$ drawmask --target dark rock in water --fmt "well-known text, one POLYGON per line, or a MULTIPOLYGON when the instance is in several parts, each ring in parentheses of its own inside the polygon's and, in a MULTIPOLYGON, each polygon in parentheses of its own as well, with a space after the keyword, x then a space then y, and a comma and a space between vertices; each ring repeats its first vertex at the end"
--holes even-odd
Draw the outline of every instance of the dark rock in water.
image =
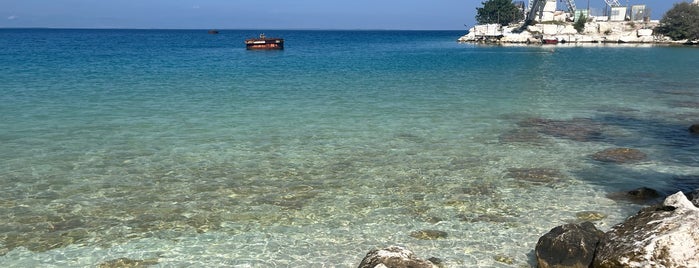
POLYGON ((594 154, 593 157, 595 160, 603 162, 610 162, 619 164, 630 163, 636 163, 647 159, 647 155, 644 153, 636 149, 626 148, 609 148, 594 154))
POLYGON ((556 182, 556 181, 564 176, 559 170, 546 168, 512 168, 508 170, 508 176, 515 179, 527 181, 535 183, 541 183, 543 184, 556 182))
POLYGON ((629 218, 624 222, 613 227, 600 241, 595 254, 594 267, 606 268, 611 267, 699 267, 699 209, 690 202, 681 191, 666 198, 663 204, 642 209, 639 213, 629 218))
POLYGON ((429 259, 428 257, 428 261, 432 262, 436 267, 443 268, 445 267, 444 262, 445 261, 439 258, 434 257, 430 257, 429 259))
POLYGON ((383 249, 375 249, 370 251, 364 258, 359 265, 358 268, 373 268, 377 267, 400 268, 437 268, 437 266, 430 261, 418 258, 412 251, 398 246, 391 246, 383 249))
POLYGON ((133 268, 140 267, 145 267, 158 264, 158 259, 139 260, 135 260, 127 258, 120 258, 118 259, 112 260, 99 264, 98 268, 112 268, 135 267, 133 268))
POLYGON ((600 239, 604 236, 603 232, 599 230, 591 222, 585 222, 581 224, 568 224, 556 227, 539 239, 535 251, 539 268, 558 267, 575 267, 584 268, 589 267, 593 260, 596 246, 600 239))
POLYGON ((433 240, 442 238, 446 238, 448 235, 446 232, 437 230, 419 230, 421 231, 416 231, 411 233, 410 235, 411 237, 423 240, 433 240))
POLYGON ((602 125, 589 119, 581 118, 576 118, 569 120, 553 120, 537 118, 533 118, 522 121, 518 124, 523 127, 535 127, 541 133, 546 135, 578 141, 592 141, 601 139, 602 133, 602 125))
POLYGON ((690 127, 689 129, 690 133, 699 134, 699 124, 695 124, 691 126, 690 127))
POLYGON ((653 189, 645 187, 641 187, 630 191, 624 192, 611 193, 607 195, 608 198, 619 201, 628 201, 633 203, 642 204, 652 201, 661 197, 661 194, 657 191, 653 189))

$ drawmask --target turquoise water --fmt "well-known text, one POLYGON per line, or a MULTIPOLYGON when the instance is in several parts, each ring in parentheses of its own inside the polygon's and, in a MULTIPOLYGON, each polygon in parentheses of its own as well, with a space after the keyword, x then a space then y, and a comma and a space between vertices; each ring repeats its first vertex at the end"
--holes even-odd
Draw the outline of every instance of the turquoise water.
POLYGON ((156 267, 215 266, 252 267, 354 267, 371 248, 402 244, 424 257, 439 257, 450 267, 531 267, 532 251, 539 236, 558 225, 575 220, 578 212, 595 211, 608 216, 595 224, 604 231, 638 210, 639 205, 608 199, 606 194, 646 186, 668 193, 699 185, 699 139, 686 130, 699 120, 699 79, 695 67, 699 52, 696 48, 617 46, 494 47, 455 43, 460 31, 267 31, 266 35, 286 38, 285 51, 245 51, 242 39, 258 35, 260 31, 225 31, 213 36, 204 31, 0 29, 0 189, 0 263, 5 267, 50 266, 93 266, 122 258, 144 260, 156 267), (616 147, 637 148, 649 156, 639 163, 613 164, 592 160, 593 153, 616 147), (423 241, 409 235, 425 228, 447 232, 447 238, 423 241))

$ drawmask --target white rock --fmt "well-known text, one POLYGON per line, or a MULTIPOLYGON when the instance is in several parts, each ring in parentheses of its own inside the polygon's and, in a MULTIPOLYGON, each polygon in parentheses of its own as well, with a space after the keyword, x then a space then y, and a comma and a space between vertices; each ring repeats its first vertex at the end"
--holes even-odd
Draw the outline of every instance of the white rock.
POLYGON ((699 267, 699 209, 694 206, 681 191, 665 199, 663 204, 667 209, 650 208, 642 210, 639 214, 632 216, 625 222, 612 228, 600 242, 594 263, 596 267, 699 267))

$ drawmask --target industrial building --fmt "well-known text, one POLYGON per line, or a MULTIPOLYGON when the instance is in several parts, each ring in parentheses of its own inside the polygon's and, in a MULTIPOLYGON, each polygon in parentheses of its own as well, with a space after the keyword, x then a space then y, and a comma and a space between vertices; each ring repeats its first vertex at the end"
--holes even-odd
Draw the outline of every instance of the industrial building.
MULTIPOLYGON (((618 0, 603 0, 604 4, 604 9, 602 10, 591 8, 589 0, 586 8, 577 8, 574 0, 529 0, 527 16, 527 21, 534 22, 561 21, 573 21, 583 16, 596 21, 650 21, 650 9, 643 5, 638 5, 628 6, 628 0, 626 6, 621 4, 618 0), (559 1, 564 5, 559 8, 559 1)), ((699 0, 694 0, 696 4, 699 0)))

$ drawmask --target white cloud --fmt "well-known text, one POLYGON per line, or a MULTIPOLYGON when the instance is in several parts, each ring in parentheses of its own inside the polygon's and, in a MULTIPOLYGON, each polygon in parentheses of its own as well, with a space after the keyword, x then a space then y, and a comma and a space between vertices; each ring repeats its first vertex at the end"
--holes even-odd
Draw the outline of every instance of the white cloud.
POLYGON ((10 15, 12 16, 7 17, 7 20, 15 20, 19 18, 19 17, 15 15, 10 15))

